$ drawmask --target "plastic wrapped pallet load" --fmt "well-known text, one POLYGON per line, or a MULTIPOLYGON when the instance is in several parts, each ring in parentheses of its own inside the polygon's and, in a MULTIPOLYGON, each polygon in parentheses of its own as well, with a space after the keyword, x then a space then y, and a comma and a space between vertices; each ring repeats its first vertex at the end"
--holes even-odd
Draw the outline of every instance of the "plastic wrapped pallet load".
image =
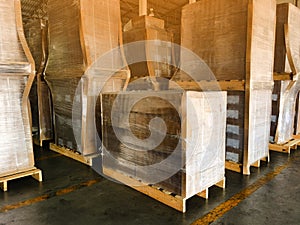
MULTIPOLYGON (((167 79, 171 78, 172 74, 171 67, 172 63, 175 59, 173 53, 173 47, 171 43, 173 41, 173 37, 172 33, 166 31, 164 21, 160 19, 154 17, 148 16, 141 16, 131 19, 124 27, 124 43, 133 43, 139 41, 149 41, 151 40, 156 42, 148 42, 143 43, 143 53, 147 61, 136 63, 129 65, 131 72, 131 80, 135 80, 139 78, 148 76, 155 77, 162 77, 167 79), (150 59, 157 59, 155 62, 150 59)), ((133 57, 137 54, 133 52, 126 52, 126 57, 133 57)))
MULTIPOLYGON (((230 85, 231 80, 244 82, 242 91, 233 91, 236 87, 231 85, 230 88, 223 88, 223 90, 229 90, 228 95, 227 145, 227 151, 226 156, 227 160, 243 165, 243 174, 250 174, 250 166, 264 158, 269 156, 268 142, 270 129, 271 101, 273 82, 272 76, 273 71, 275 33, 276 9, 276 4, 275 0, 244 0, 240 1, 216 0, 202 0, 183 7, 182 14, 182 46, 196 53, 211 69, 214 74, 214 80, 225 82, 230 85)), ((181 64, 188 64, 189 60, 183 55, 181 58, 181 64)), ((213 80, 200 74, 200 80, 213 80)), ((185 80, 189 79, 187 76, 183 76, 178 79, 185 80)))
POLYGON ((35 170, 33 152, 29 114, 28 99, 29 92, 35 75, 34 66, 34 62, 26 43, 23 31, 20 5, 20 1, 16 0, 4 0, 0 2, 0 53, 0 143, 0 182, 5 191, 7 188, 7 182, 10 178, 9 175, 19 174, 35 170))
POLYGON ((42 145, 43 141, 53 139, 53 133, 51 107, 51 102, 50 91, 48 86, 44 79, 44 73, 48 56, 48 42, 47 37, 48 25, 47 0, 21 0, 23 24, 25 36, 29 47, 33 56, 37 73, 36 79, 32 87, 30 94, 30 98, 32 117, 33 136, 35 143, 42 145))
MULTIPOLYGON (((299 50, 300 46, 299 40, 300 30, 300 9, 292 4, 291 3, 277 4, 277 22, 276 43, 275 54, 274 71, 277 73, 290 73, 294 79, 288 80, 275 81, 275 87, 273 93, 273 107, 272 114, 271 135, 270 142, 280 145, 285 144, 293 139, 295 127, 296 105, 297 98, 300 90, 300 83, 298 80, 300 69, 300 54, 299 50)), ((274 145, 269 145, 272 150, 274 145)))
MULTIPOLYGON (((54 0, 48 0, 49 26, 49 57, 46 69, 46 78, 51 90, 54 111, 55 137, 54 143, 58 146, 65 147, 80 152, 84 155, 94 154, 97 150, 94 129, 94 104, 96 96, 88 96, 88 93, 91 88, 91 81, 95 87, 98 86, 94 82, 104 83, 108 80, 101 80, 101 70, 113 70, 124 62, 120 54, 107 59, 104 64, 105 68, 98 66, 96 62, 100 56, 119 46, 121 38, 120 35, 121 28, 120 21, 120 5, 119 0, 115 0, 95 1, 91 2, 87 0, 68 0, 64 1, 54 0), (95 80, 88 75, 84 76, 88 70, 100 78, 95 80), (73 132, 73 128, 78 131, 82 137, 76 138, 73 132), (73 104, 74 98, 81 106, 74 109, 73 104), (76 94, 76 90, 79 85, 82 85, 82 93, 76 94), (77 115, 76 121, 72 121, 72 113, 77 115)), ((119 90, 124 86, 123 80, 113 79, 110 80, 111 87, 107 87, 110 91, 119 90)), ((124 75, 126 79, 128 74, 125 70, 124 75)))
POLYGON ((225 164, 225 135, 226 113, 226 92, 197 92, 169 90, 170 91, 134 91, 115 93, 102 93, 102 111, 103 169, 104 174, 128 185, 161 201, 163 199, 151 194, 151 188, 148 193, 143 187, 140 189, 135 187, 151 184, 177 196, 178 201, 182 201, 180 206, 172 206, 172 200, 163 203, 185 212, 185 200, 224 180, 225 164), (131 183, 132 179, 138 183, 131 183))

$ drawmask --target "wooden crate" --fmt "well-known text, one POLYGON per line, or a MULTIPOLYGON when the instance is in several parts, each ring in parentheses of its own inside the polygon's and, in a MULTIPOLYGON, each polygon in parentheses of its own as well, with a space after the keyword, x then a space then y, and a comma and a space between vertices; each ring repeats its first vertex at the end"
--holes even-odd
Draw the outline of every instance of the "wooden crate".
MULTIPOLYGON (((275 0, 248 0, 238 1, 216 0, 212 1, 206 0, 203 0, 190 4, 184 7, 182 13, 182 46, 191 50, 199 56, 211 69, 214 76, 205 78, 205 74, 199 74, 199 80, 196 82, 203 82, 200 80, 210 80, 221 81, 219 89, 232 91, 231 87, 224 86, 224 81, 232 80, 244 82, 243 88, 240 89, 244 93, 236 92, 230 96, 243 96, 244 108, 239 108, 237 104, 235 109, 229 109, 235 105, 233 103, 228 105, 229 110, 236 111, 233 113, 240 115, 237 119, 228 118, 229 126, 227 130, 227 155, 238 168, 242 165, 244 174, 250 174, 250 166, 269 156, 269 151, 268 147, 270 123, 272 89, 273 85, 273 69, 275 36, 276 4, 275 0), (228 144, 235 146, 234 152, 232 146, 228 146, 228 144), (244 133, 243 138, 240 137, 244 133)), ((189 63, 189 59, 181 58, 182 69, 189 63)), ((179 76, 176 80, 190 80, 187 76, 179 76)), ((235 101, 239 102, 236 97, 230 97, 235 101)), ((202 89, 207 89, 202 84, 202 89)), ((194 74, 198 74, 196 70, 194 74)))
MULTIPOLYGON (((225 164, 225 134, 226 112, 226 92, 197 92, 167 91, 138 91, 140 92, 105 93, 101 95, 102 101, 102 113, 103 169, 104 174, 130 186, 135 186, 132 179, 136 182, 141 181, 138 186, 143 186, 143 193, 148 193, 144 188, 154 190, 144 185, 153 185, 159 187, 165 191, 180 196, 181 205, 185 204, 185 200, 224 180, 225 164), (149 126, 155 117, 163 120, 166 128, 165 133, 161 132, 163 122, 159 122, 150 132, 149 126)), ((149 195, 153 197, 150 190, 149 195)), ((141 188, 132 187, 138 190, 141 188)))

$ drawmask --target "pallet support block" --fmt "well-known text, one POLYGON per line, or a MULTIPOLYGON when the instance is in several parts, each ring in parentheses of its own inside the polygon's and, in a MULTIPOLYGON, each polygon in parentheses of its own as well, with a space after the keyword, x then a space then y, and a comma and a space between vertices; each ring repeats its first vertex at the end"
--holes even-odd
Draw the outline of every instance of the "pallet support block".
POLYGON ((269 149, 272 151, 280 152, 289 154, 291 153, 291 149, 297 149, 298 144, 299 146, 300 140, 300 139, 294 139, 292 140, 291 140, 285 144, 282 145, 278 144, 269 144, 269 149))
POLYGON ((40 182, 42 182, 42 171, 39 169, 35 168, 27 171, 14 174, 2 177, 0 177, 0 185, 1 189, 5 192, 8 190, 8 186, 7 185, 8 181, 24 177, 31 176, 36 180, 40 182))

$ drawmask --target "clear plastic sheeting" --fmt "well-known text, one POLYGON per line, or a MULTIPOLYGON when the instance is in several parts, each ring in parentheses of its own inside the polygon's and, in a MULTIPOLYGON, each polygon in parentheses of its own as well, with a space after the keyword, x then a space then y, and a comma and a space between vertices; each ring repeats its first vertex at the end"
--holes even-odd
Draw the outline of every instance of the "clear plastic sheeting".
POLYGON ((26 169, 31 166, 31 160, 30 155, 32 152, 27 150, 26 148, 31 141, 25 133, 28 132, 28 129, 24 129, 25 125, 23 122, 21 104, 22 106, 22 94, 24 90, 26 83, 26 79, 24 78, 9 77, 5 78, 0 75, 0 153, 0 176, 7 173, 11 173, 19 171, 26 169))
POLYGON ((287 142, 293 138, 294 130, 294 122, 296 110, 295 105, 296 107, 296 101, 298 94, 300 90, 300 81, 298 80, 296 81, 291 81, 282 86, 282 91, 281 95, 279 112, 277 129, 276 131, 275 142, 278 144, 283 144, 287 142))
POLYGON ((114 170, 140 181, 145 184, 154 184, 168 191, 188 198, 200 192, 224 179, 225 173, 225 135, 226 113, 226 92, 196 92, 174 91, 160 91, 156 92, 146 91, 133 92, 121 92, 117 94, 102 93, 103 123, 102 133, 103 147, 103 167, 114 170))
POLYGON ((252 115, 249 121, 248 148, 248 165, 251 165, 261 159, 269 156, 269 139, 270 133, 271 115, 272 91, 267 89, 268 90, 252 90, 250 94, 249 114, 252 115))
POLYGON ((299 50, 300 46, 299 38, 300 32, 300 9, 297 7, 289 3, 285 3, 277 5, 277 24, 275 56, 275 66, 274 71, 279 73, 286 72, 294 75, 293 81, 280 81, 274 91, 274 95, 277 95, 277 100, 273 100, 273 114, 275 122, 272 123, 271 129, 272 133, 271 140, 278 144, 284 144, 294 138, 293 137, 294 131, 296 123, 295 124, 296 104, 297 99, 300 89, 300 83, 299 79, 300 67, 300 54, 299 50), (276 130, 275 137, 274 136, 274 130, 276 130))
MULTIPOLYGON (((154 17, 146 16, 139 16, 141 17, 136 17, 129 21, 124 27, 124 43, 130 43, 134 42, 141 41, 153 40, 153 45, 145 42, 141 52, 138 54, 144 54, 145 61, 129 65, 131 72, 131 80, 135 80, 141 77, 150 76, 154 77, 158 77, 171 78, 173 74, 172 67, 169 65, 174 65, 173 61, 175 61, 174 51, 172 43, 173 39, 173 34, 165 30, 164 21, 160 19, 154 17)), ((132 51, 126 52, 127 61, 130 61, 132 57, 136 57, 136 53, 133 48, 132 51)))
POLYGON ((30 52, 27 48, 23 31, 20 6, 20 1, 16 0, 4 0, 0 2, 0 176, 4 176, 34 168, 33 150, 30 125, 29 121, 28 95, 34 76, 33 72, 34 67, 30 52))
POLYGON ((0 19, 0 65, 14 63, 27 62, 23 49, 18 37, 16 20, 15 5, 15 0, 4 0, 0 2, 0 11, 1 9, 0 19))

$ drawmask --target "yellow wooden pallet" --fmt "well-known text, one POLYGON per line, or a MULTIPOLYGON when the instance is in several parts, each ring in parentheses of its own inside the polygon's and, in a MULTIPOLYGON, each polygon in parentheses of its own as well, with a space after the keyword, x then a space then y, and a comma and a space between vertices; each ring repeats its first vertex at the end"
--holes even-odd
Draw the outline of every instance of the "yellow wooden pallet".
POLYGON ((32 176, 35 179, 40 182, 42 182, 42 171, 40 169, 34 168, 29 170, 20 172, 14 174, 1 177, 0 178, 0 187, 5 193, 8 189, 7 185, 8 181, 9 181, 20 178, 28 176, 32 176))
MULTIPOLYGON (((143 183, 125 175, 121 173, 107 168, 103 168, 103 173, 108 176, 125 184, 131 183, 130 187, 152 198, 181 212, 185 213, 186 211, 186 201, 187 199, 181 196, 167 191, 162 188, 156 186, 143 184, 143 183)), ((197 196, 201 197, 205 199, 208 199, 208 188, 197 194, 197 196)), ((214 185, 216 186, 224 189, 225 187, 225 177, 224 179, 214 185)))
POLYGON ((61 154, 65 156, 73 159, 89 166, 92 166, 92 160, 94 156, 90 156, 88 157, 80 155, 79 153, 67 148, 60 146, 55 145, 57 144, 51 143, 50 144, 49 149, 56 152, 61 154))
POLYGON ((300 141, 300 137, 298 136, 294 136, 294 139, 291 140, 286 143, 281 145, 279 144, 274 144, 270 143, 269 145, 269 149, 272 151, 274 151, 290 154, 292 148, 293 149, 297 149, 298 144, 299 146, 300 141))
POLYGON ((232 161, 227 161, 226 159, 225 164, 225 169, 236 172, 245 174, 246 175, 250 173, 245 173, 245 171, 250 171, 250 167, 252 166, 258 168, 260 167, 261 163, 261 161, 265 161, 266 162, 268 161, 268 157, 265 157, 257 161, 253 164, 249 166, 246 168, 244 168, 243 164, 234 162, 232 161))

